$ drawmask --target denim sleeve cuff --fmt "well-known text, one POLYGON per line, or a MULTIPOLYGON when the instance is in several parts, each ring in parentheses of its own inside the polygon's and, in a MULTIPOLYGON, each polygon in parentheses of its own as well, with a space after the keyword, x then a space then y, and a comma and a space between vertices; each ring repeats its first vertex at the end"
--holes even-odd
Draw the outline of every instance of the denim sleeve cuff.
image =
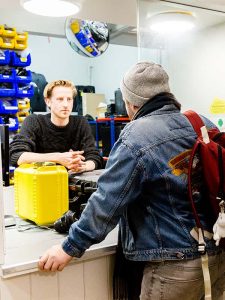
POLYGON ((63 249, 68 255, 79 258, 83 255, 84 251, 79 250, 78 248, 70 243, 68 238, 63 241, 62 246, 63 249))

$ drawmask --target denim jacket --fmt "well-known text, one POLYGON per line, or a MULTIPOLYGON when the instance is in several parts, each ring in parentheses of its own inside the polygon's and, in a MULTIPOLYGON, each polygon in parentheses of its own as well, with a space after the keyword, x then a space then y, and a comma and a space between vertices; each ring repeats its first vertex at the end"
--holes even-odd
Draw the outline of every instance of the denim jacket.
MULTIPOLYGON (((120 222, 123 251, 127 259, 139 261, 148 261, 153 260, 158 261, 196 258, 200 256, 197 250, 197 243, 190 233, 195 224, 189 201, 187 197, 187 167, 190 151, 196 139, 196 135, 190 123, 173 103, 165 106, 135 120, 126 125, 112 150, 104 172, 99 178, 97 191, 93 193, 79 221, 73 224, 70 229, 68 238, 63 243, 63 248, 69 255, 79 257, 93 244, 98 243, 103 240, 110 231, 120 222)), ((199 209, 198 213, 205 229, 209 230, 209 225, 208 217, 199 209)), ((207 251, 213 254, 218 248, 212 240, 207 240, 207 251)), ((209 127, 215 126, 209 120, 203 119, 209 127)))

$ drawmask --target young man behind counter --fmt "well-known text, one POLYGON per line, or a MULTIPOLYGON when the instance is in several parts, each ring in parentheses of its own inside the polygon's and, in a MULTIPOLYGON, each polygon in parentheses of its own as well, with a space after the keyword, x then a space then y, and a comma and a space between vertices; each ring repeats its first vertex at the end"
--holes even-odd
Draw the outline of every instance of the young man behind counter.
POLYGON ((77 93, 76 89, 71 81, 59 80, 47 84, 44 90, 44 96, 46 104, 50 110, 50 114, 40 115, 32 114, 25 118, 19 133, 15 136, 10 144, 10 161, 13 166, 17 166, 23 163, 41 162, 48 161, 54 162, 62 165, 72 172, 78 172, 91 171, 95 169, 102 168, 102 159, 98 151, 95 146, 95 142, 89 125, 85 118, 80 116, 71 116, 73 105, 73 100, 77 93))

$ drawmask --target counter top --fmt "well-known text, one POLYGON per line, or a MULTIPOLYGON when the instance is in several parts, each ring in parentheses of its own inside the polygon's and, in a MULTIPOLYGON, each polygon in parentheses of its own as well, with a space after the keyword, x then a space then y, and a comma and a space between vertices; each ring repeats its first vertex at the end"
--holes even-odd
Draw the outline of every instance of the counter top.
MULTIPOLYGON (((61 244, 66 235, 57 233, 54 229, 41 228, 30 222, 26 222, 18 217, 14 217, 15 219, 16 226, 8 227, 5 228, 5 250, 4 263, 0 269, 0 276, 6 278, 28 273, 30 273, 38 271, 37 264, 40 256, 50 247, 56 244, 61 244)), ((105 240, 98 244, 96 244, 89 248, 81 258, 75 258, 69 263, 72 264, 78 261, 82 261, 108 255, 115 253, 118 229, 116 228, 111 232, 109 233, 105 240)), ((14 190, 13 186, 3 188, 4 212, 5 216, 15 216, 14 201, 14 190)), ((96 182, 97 180, 104 170, 97 170, 81 174, 77 174, 75 178, 82 179, 96 182)))
MULTIPOLYGON (((38 271, 37 264, 39 257, 50 247, 56 244, 62 243, 66 235, 60 234, 53 230, 40 228, 30 223, 24 222, 18 224, 20 219, 18 217, 16 226, 6 228, 5 233, 5 243, 6 247, 5 252, 5 263, 1 267, 1 277, 6 278, 33 272, 38 271)), ((108 255, 115 253, 117 241, 117 235, 118 229, 116 228, 111 232, 109 233, 105 240, 98 244, 96 244, 89 248, 81 258, 74 258, 69 264, 75 263, 79 260, 80 261, 96 258, 101 256, 108 255)))

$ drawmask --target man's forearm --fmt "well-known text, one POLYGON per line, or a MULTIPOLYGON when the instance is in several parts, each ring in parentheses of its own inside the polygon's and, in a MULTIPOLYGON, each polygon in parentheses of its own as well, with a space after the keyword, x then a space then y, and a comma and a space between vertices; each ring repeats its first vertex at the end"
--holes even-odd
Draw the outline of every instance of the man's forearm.
POLYGON ((58 157, 59 153, 55 152, 56 153, 37 153, 29 152, 25 152, 23 153, 22 153, 17 162, 18 165, 20 165, 24 163, 40 162, 44 162, 49 161, 57 163, 58 161, 58 157))

